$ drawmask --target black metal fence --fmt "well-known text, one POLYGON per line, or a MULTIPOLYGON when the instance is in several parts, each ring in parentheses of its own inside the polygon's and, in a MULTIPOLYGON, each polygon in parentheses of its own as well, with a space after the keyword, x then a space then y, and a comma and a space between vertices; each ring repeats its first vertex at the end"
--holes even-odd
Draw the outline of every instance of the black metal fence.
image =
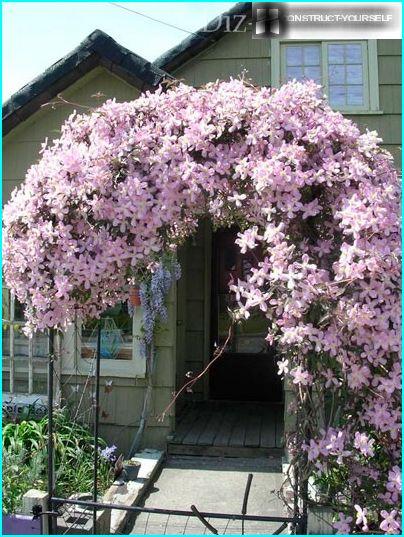
POLYGON ((40 509, 33 509, 34 517, 48 516, 49 534, 99 533, 99 510, 123 510, 133 514, 134 524, 131 534, 171 534, 175 533, 220 534, 279 534, 288 528, 288 533, 304 535, 307 531, 307 511, 304 504, 298 498, 299 485, 297 472, 295 472, 293 512, 293 516, 269 516, 248 514, 248 502, 253 474, 248 475, 240 513, 210 512, 200 511, 194 504, 184 510, 137 506, 127 506, 120 504, 98 502, 98 492, 97 488, 99 411, 100 385, 100 361, 101 325, 98 327, 95 369, 94 418, 94 465, 92 499, 85 500, 70 498, 62 498, 55 496, 54 451, 53 437, 54 431, 53 411, 54 341, 54 330, 50 335, 50 354, 48 369, 48 510, 42 513, 40 509), (58 519, 63 523, 58 525, 58 519))
MULTIPOLYGON (((66 505, 82 506, 83 510, 83 519, 77 523, 77 518, 69 524, 64 533, 74 533, 74 529, 86 524, 89 515, 85 516, 85 512, 91 510, 96 513, 100 510, 122 510, 130 512, 136 516, 145 515, 138 525, 135 524, 132 534, 170 534, 177 533, 182 534, 191 533, 204 534, 208 533, 217 534, 245 534, 247 528, 247 533, 260 534, 279 534, 289 526, 292 534, 303 534, 305 530, 304 521, 301 516, 291 517, 255 515, 244 513, 203 512, 198 510, 196 506, 192 505, 189 510, 183 510, 156 508, 137 506, 127 506, 116 504, 59 498, 55 497, 51 499, 55 510, 48 514, 54 519, 64 516, 63 510, 66 505)), ((97 527, 93 527, 93 533, 97 531, 97 527)))

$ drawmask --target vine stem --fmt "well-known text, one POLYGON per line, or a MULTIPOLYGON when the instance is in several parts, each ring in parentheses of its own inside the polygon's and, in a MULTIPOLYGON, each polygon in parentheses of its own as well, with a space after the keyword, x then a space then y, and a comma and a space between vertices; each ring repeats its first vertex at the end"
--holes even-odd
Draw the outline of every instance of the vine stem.
POLYGON ((143 402, 141 417, 139 426, 131 445, 129 452, 128 458, 133 457, 136 453, 140 446, 150 413, 150 406, 153 387, 153 380, 155 369, 156 359, 155 355, 154 342, 148 346, 147 375, 147 384, 143 402))
POLYGON ((191 387, 199 380, 203 377, 210 368, 223 354, 227 346, 233 335, 234 320, 229 328, 227 337, 223 345, 216 350, 213 358, 201 372, 194 378, 193 378, 182 386, 180 390, 176 393, 170 402, 162 412, 158 418, 159 421, 163 421, 167 413, 172 407, 178 398, 186 389, 191 387))

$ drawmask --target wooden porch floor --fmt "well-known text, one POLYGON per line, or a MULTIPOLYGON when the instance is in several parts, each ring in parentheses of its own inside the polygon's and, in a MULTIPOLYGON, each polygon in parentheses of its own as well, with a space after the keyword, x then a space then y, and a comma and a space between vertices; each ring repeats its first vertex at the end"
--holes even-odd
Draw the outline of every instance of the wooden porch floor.
POLYGON ((168 443, 168 453, 175 454, 231 456, 237 457, 244 456, 280 455, 283 451, 283 403, 265 403, 225 401, 210 401, 198 403, 188 403, 177 418, 176 431, 174 437, 168 443))

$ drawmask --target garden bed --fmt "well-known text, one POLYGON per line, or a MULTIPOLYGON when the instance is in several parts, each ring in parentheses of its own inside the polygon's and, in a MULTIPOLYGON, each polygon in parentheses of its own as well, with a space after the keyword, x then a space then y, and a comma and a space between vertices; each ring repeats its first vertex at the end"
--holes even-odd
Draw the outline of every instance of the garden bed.
MULTIPOLYGON (((38 421, 32 420, 3 424, 2 444, 3 448, 3 515, 13 515, 21 512, 23 495, 31 488, 46 489, 48 421, 46 417, 38 421)), ((86 426, 72 421, 66 409, 54 413, 55 493, 61 497, 67 497, 75 493, 87 492, 93 488, 94 463, 94 452, 92 431, 86 426)), ((114 448, 107 448, 105 441, 99 438, 100 452, 98 474, 98 490, 101 496, 113 482, 112 464, 114 460, 114 448)))

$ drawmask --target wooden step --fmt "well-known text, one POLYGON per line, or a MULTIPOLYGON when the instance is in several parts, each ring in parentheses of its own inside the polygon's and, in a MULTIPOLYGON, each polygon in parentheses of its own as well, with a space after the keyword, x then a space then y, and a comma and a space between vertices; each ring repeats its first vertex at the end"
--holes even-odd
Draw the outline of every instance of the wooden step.
POLYGON ((244 447, 228 446, 214 446, 187 444, 177 444, 169 441, 167 448, 168 455, 186 455, 201 456, 224 457, 244 457, 249 458, 272 457, 282 457, 285 451, 281 448, 244 447))

